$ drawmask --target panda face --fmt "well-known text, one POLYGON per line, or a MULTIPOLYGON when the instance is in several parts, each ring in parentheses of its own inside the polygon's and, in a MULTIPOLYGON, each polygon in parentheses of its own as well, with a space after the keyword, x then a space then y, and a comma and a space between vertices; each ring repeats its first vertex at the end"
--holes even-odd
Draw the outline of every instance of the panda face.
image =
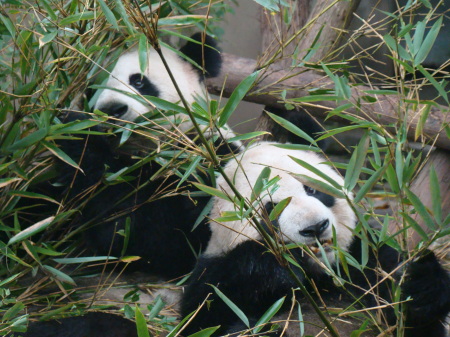
MULTIPOLYGON (((111 73, 106 85, 109 89, 104 89, 99 96, 94 108, 99 110, 121 120, 132 121, 151 110, 151 106, 142 103, 135 99, 118 91, 121 91, 139 95, 144 95, 155 96, 174 103, 178 103, 180 98, 161 59, 154 49, 150 48, 148 51, 148 62, 145 74, 140 73, 138 50, 134 50, 126 53, 120 57, 111 73)), ((206 97, 207 93, 199 74, 192 65, 185 61, 174 52, 166 48, 162 48, 162 53, 175 77, 177 83, 183 95, 189 103, 194 102, 196 96, 206 97)), ((187 121, 188 116, 178 116, 187 121)))
MULTIPOLYGON (((319 258, 321 254, 317 244, 317 240, 321 243, 327 253, 327 257, 330 262, 334 262, 334 255, 328 245, 332 243, 334 227, 336 234, 337 244, 343 249, 347 249, 352 241, 352 230, 356 223, 356 217, 347 201, 343 199, 336 198, 318 191, 304 184, 289 173, 308 175, 317 180, 323 180, 293 161, 290 156, 299 158, 318 168, 339 184, 344 184, 342 179, 329 165, 321 164, 325 159, 313 152, 276 148, 273 143, 260 143, 252 148, 248 149, 235 161, 230 161, 225 168, 225 173, 235 181, 235 186, 245 198, 250 199, 253 187, 262 169, 266 166, 271 168, 271 178, 276 176, 280 178, 277 189, 272 193, 262 193, 261 209, 268 213, 278 203, 287 198, 292 198, 273 225, 273 230, 282 241, 307 245, 319 258)), ((226 253, 238 244, 249 239, 261 240, 261 236, 251 223, 247 221, 225 222, 224 226, 213 221, 225 211, 234 211, 235 207, 232 203, 221 199, 216 199, 211 214, 211 223, 212 237, 205 253, 211 255, 220 255, 226 253)), ((218 178, 219 188, 230 194, 233 194, 223 178, 218 178)))

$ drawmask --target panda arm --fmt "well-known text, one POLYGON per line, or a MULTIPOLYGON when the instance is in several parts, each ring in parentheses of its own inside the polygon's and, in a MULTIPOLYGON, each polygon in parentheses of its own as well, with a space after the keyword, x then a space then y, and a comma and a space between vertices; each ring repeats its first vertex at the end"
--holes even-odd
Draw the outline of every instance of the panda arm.
MULTIPOLYGON (((205 304, 198 312, 193 320, 186 328, 185 335, 189 334, 208 327, 222 325, 217 334, 228 332, 234 332, 232 327, 242 326, 237 316, 217 295, 211 285, 218 287, 224 294, 246 314, 253 325, 267 309, 277 300, 291 293, 291 289, 296 285, 288 271, 280 265, 275 256, 259 243, 251 241, 245 241, 223 256, 213 257, 204 256, 199 259, 191 277, 191 281, 184 294, 181 305, 181 312, 183 317, 196 310, 209 294, 208 301, 213 300, 209 304, 205 304)), ((303 280, 303 274, 297 269, 298 276, 303 280)))
MULTIPOLYGON (((417 337, 421 336, 434 337, 445 337, 444 321, 450 310, 450 277, 440 264, 433 252, 425 251, 418 259, 406 265, 406 278, 401 286, 402 300, 409 300, 406 305, 405 337, 417 337)), ((382 278, 372 270, 378 266, 389 273, 397 268, 402 259, 398 251, 387 245, 382 245, 375 253, 369 249, 369 260, 363 274, 355 268, 351 268, 351 278, 353 283, 365 289, 376 285, 382 278)), ((376 286, 378 295, 392 303, 391 289, 387 280, 376 286)), ((355 239, 350 249, 350 253, 360 261, 361 255, 361 239, 355 239)), ((395 324, 396 320, 392 309, 387 308, 385 312, 389 324, 395 324)), ((369 306, 377 305, 374 296, 366 299, 369 306)), ((398 273, 394 273, 393 277, 397 277, 398 273)))

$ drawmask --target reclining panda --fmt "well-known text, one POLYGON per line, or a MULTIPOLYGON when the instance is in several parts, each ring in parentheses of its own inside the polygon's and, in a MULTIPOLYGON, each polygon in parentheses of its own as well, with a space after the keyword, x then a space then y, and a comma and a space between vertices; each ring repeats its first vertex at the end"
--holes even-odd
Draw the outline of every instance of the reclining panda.
MULTIPOLYGON (((444 326, 445 319, 450 310, 450 279, 431 251, 423 251, 420 257, 403 265, 400 253, 387 245, 370 244, 378 248, 374 251, 369 247, 368 261, 362 271, 353 265, 361 265, 364 258, 362 239, 365 235, 357 225, 357 219, 347 199, 331 196, 311 187, 302 175, 325 181, 291 159, 298 158, 316 168, 342 186, 343 180, 332 167, 325 163, 325 159, 314 152, 281 148, 276 143, 262 142, 245 149, 236 160, 231 160, 225 167, 225 174, 231 179, 243 198, 256 204, 256 217, 261 225, 259 231, 247 218, 231 219, 239 207, 230 201, 236 195, 222 176, 216 183, 228 199, 215 198, 210 217, 212 235, 206 250, 199 259, 183 296, 181 307, 182 318, 198 310, 182 333, 187 336, 202 329, 220 326, 215 335, 233 334, 248 328, 219 296, 213 285, 240 309, 249 319, 250 326, 254 326, 267 310, 278 300, 285 296, 285 312, 291 307, 292 289, 299 288, 299 281, 316 302, 344 308, 348 305, 358 304, 360 300, 368 307, 381 306, 388 325, 394 325, 398 322, 390 303, 395 303, 391 278, 397 283, 406 267, 406 275, 401 284, 402 298, 405 302, 404 337, 446 337, 444 326), (295 278, 286 267, 287 262, 268 248, 267 242, 277 242, 281 246, 289 246, 291 259, 297 261, 289 265, 295 278), (279 179, 276 187, 272 185, 255 197, 257 181, 263 169, 270 168, 270 175, 266 180, 279 179), (350 281, 342 287, 337 286, 332 274, 339 272, 343 279, 350 281), (228 217, 232 220, 219 224, 220 217, 228 217), (335 256, 340 249, 340 263, 335 256), (349 276, 345 276, 345 268, 349 269, 349 276), (263 239, 261 228, 267 235, 263 239), (273 221, 268 221, 271 211, 273 221), (347 263, 342 263, 345 254, 347 263)), ((295 297, 302 309, 306 336, 320 333, 329 336, 322 321, 316 317, 310 321, 304 317, 314 309, 303 292, 297 289, 295 297)), ((341 336, 350 336, 351 331, 358 329, 362 322, 349 330, 348 317, 344 317, 346 327, 341 330, 341 336)), ((334 320, 332 325, 339 330, 339 320, 334 320)), ((365 332, 364 336, 378 336, 374 333, 365 332)), ((299 317, 294 314, 294 321, 299 317)))
MULTIPOLYGON (((58 176, 52 182, 39 187, 42 192, 59 200, 67 195, 66 203, 82 198, 88 199, 75 221, 77 225, 88 225, 84 237, 87 247, 99 255, 122 256, 140 256, 140 260, 131 264, 133 269, 139 269, 154 275, 169 278, 180 276, 193 269, 198 251, 205 247, 210 235, 209 227, 200 224, 194 231, 193 226, 209 200, 208 197, 193 197, 186 182, 168 197, 164 194, 175 189, 181 178, 175 174, 160 174, 161 165, 154 160, 154 155, 140 161, 135 157, 142 158, 141 153, 131 153, 118 147, 119 137, 112 135, 86 135, 73 133, 82 140, 62 140, 57 143, 80 167, 82 172, 62 162, 58 164, 58 176), (124 176, 124 182, 117 184, 100 184, 108 174, 120 173, 124 176), (124 250, 124 236, 117 233, 126 231, 129 226, 129 240, 124 250)), ((138 50, 132 50, 120 56, 107 82, 106 87, 99 95, 94 108, 122 121, 133 121, 153 109, 150 105, 129 95, 145 95, 152 96, 177 104, 180 98, 159 56, 154 49, 148 49, 148 65, 144 75, 140 72, 138 50)), ((190 105, 198 98, 206 100, 208 95, 203 82, 204 76, 216 76, 221 69, 221 57, 212 39, 208 37, 202 46, 200 34, 196 34, 180 51, 196 63, 205 66, 205 73, 167 48, 162 47, 162 52, 185 99, 190 105)), ((187 115, 178 114, 167 119, 168 126, 159 129, 161 134, 177 134, 177 128, 184 132, 193 127, 187 115)), ((221 154, 230 153, 239 143, 227 143, 219 138, 215 144, 221 154)), ((72 112, 67 115, 65 122, 89 118, 82 114, 72 112)), ((230 138, 234 134, 225 126, 219 134, 225 138, 230 138)), ((151 130, 158 130, 158 125, 150 125, 151 130)), ((198 174, 202 178, 207 180, 206 174, 198 174)), ((167 141, 169 137, 161 137, 162 141, 167 141)), ((169 172, 177 169, 176 164, 169 172)), ((174 147, 181 147, 176 141, 174 147)))

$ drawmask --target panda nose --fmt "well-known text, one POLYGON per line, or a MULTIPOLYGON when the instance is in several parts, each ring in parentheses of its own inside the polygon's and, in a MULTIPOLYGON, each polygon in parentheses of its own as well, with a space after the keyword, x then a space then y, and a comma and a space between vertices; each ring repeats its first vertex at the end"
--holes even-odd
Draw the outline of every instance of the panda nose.
POLYGON ((112 103, 104 105, 103 105, 98 108, 98 110, 102 111, 102 112, 115 117, 120 117, 125 114, 128 110, 128 105, 121 103, 112 103))
POLYGON ((329 224, 329 220, 327 219, 322 221, 321 221, 314 225, 308 227, 303 230, 299 231, 300 235, 304 236, 305 237, 315 237, 319 238, 322 233, 328 228, 329 224))

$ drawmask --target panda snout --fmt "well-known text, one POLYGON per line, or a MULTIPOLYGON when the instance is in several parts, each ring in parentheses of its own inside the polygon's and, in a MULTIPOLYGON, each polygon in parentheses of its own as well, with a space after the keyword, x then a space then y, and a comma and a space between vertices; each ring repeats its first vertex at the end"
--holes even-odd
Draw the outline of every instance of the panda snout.
POLYGON ((320 238, 320 237, 325 231, 329 226, 330 222, 328 218, 324 220, 320 221, 314 225, 309 226, 299 232, 299 234, 305 237, 313 237, 320 238))
POLYGON ((110 103, 102 105, 99 107, 97 109, 111 116, 119 118, 125 114, 128 110, 128 105, 126 104, 114 102, 115 103, 110 103))

